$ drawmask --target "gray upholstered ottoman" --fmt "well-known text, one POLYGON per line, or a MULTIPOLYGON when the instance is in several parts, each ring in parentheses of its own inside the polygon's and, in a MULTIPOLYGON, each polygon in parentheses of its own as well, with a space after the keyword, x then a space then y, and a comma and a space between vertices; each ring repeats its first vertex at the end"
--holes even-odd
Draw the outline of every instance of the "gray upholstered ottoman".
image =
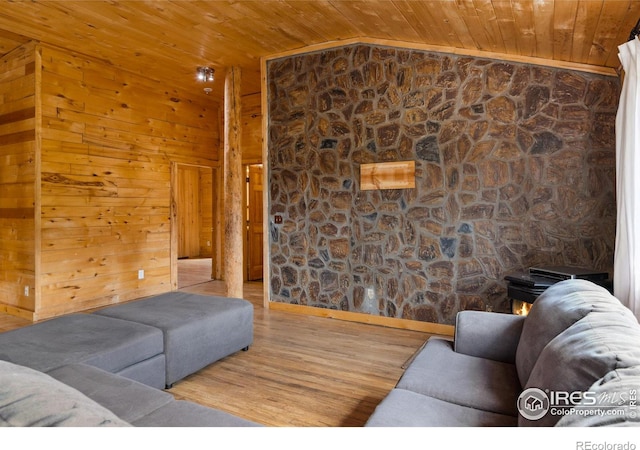
POLYGON ((4 360, 45 372, 64 365, 75 363, 83 363, 159 388, 165 387, 165 357, 163 351, 163 334, 159 329, 139 323, 91 314, 70 314, 0 334, 0 360, 4 360))
POLYGON ((182 292, 170 292, 141 300, 110 307, 94 312, 94 314, 127 320, 160 328, 164 334, 164 350, 166 361, 166 382, 167 388, 179 380, 226 356, 248 347, 253 341, 253 304, 242 299, 200 295, 182 292))

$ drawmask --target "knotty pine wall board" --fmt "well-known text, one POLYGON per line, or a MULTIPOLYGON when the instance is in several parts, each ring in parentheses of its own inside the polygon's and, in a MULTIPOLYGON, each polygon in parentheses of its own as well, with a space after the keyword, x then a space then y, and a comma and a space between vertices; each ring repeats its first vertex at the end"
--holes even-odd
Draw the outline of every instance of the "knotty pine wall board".
MULTIPOLYGON (((63 168, 56 162, 50 164, 43 157, 43 212, 49 204, 64 208, 69 199, 69 210, 57 209, 61 216, 43 222, 43 229, 52 231, 62 228, 78 230, 106 225, 118 239, 108 244, 102 242, 96 255, 96 247, 76 248, 63 264, 56 263, 69 249, 45 251, 47 240, 43 238, 43 306, 41 314, 54 315, 66 310, 72 303, 82 308, 120 301, 170 290, 170 179, 171 163, 177 159, 192 159, 181 155, 182 150, 198 155, 202 162, 214 164, 212 148, 216 139, 210 134, 189 131, 190 126, 166 123, 166 118, 178 102, 176 97, 137 77, 108 67, 101 71, 96 63, 45 49, 45 67, 59 68, 74 65, 78 70, 61 70, 54 74, 43 75, 43 92, 54 94, 58 91, 72 100, 66 110, 57 105, 55 118, 43 117, 43 138, 74 143, 86 143, 86 161, 70 163, 63 174, 55 171, 63 168), (117 209, 110 206, 104 210, 102 199, 117 198, 135 201, 120 203, 117 209), (78 197, 93 201, 93 206, 75 211, 78 197), (137 270, 145 269, 145 278, 138 281, 137 270), (148 227, 154 225, 152 240, 147 239, 148 227), (155 200, 156 207, 145 206, 148 199, 155 200), (208 156, 202 151, 208 138, 208 156), (78 75, 87 73, 78 84, 78 75)), ((64 153, 47 152, 55 160, 64 159, 64 153)), ((213 127, 200 118, 201 126, 213 127)), ((201 111, 192 112, 197 118, 201 111)))
MULTIPOLYGON (((0 117, 6 117, 0 124, 0 170, 4 209, 38 205, 31 219, 32 234, 38 233, 40 238, 13 245, 3 245, 3 270, 8 260, 19 260, 22 266, 26 262, 38 284, 38 298, 28 303, 10 302, 24 282, 19 276, 0 278, 0 301, 9 312, 18 312, 34 320, 128 300, 171 290, 171 172, 173 164, 180 162, 217 168, 220 141, 218 104, 203 94, 202 98, 188 98, 170 86, 113 67, 103 61, 40 44, 27 44, 18 53, 22 56, 31 54, 31 61, 42 61, 42 66, 24 65, 22 80, 8 77, 7 72, 14 73, 19 65, 11 60, 11 70, 0 70, 0 92, 30 93, 39 100, 22 101, 12 110, 0 103, 0 117), (24 174, 32 177, 24 181, 13 176, 12 166, 25 159, 7 151, 7 132, 34 140, 31 160, 39 159, 41 165, 24 174), (145 269, 145 279, 138 280, 138 269, 145 269), (25 184, 31 183, 31 190, 22 195, 25 184), (27 197, 23 202, 15 200, 20 195, 27 197), (39 271, 31 261, 38 259, 39 271), (8 117, 15 119, 7 125, 8 117)), ((0 239, 14 236, 15 218, 3 219, 0 213, 0 239)))
MULTIPOLYGON (((207 139, 219 137, 217 119, 219 105, 209 97, 205 96, 197 102, 192 99, 180 98, 180 94, 156 81, 103 64, 99 66, 97 61, 89 66, 83 58, 71 56, 63 52, 47 48, 43 56, 43 70, 51 87, 55 89, 52 95, 74 100, 75 107, 69 108, 101 117, 108 117, 138 125, 155 120, 166 129, 174 129, 182 124, 188 133, 196 133, 200 130, 211 130, 213 134, 206 134, 207 139), (73 72, 67 77, 69 70, 61 71, 61 67, 66 68, 74 66, 73 72)), ((44 95, 50 92, 43 88, 44 95)))
POLYGON ((251 162, 262 162, 262 124, 261 101, 261 94, 257 94, 247 95, 242 98, 242 108, 241 112, 242 128, 242 157, 244 163, 251 162))
POLYGON ((214 212, 213 203, 214 196, 213 185, 213 172, 211 169, 199 167, 200 185, 200 194, 199 198, 200 202, 200 219, 201 223, 199 237, 200 257, 213 257, 213 242, 212 232, 214 225, 213 210, 214 212))
POLYGON ((36 173, 36 129, 35 54, 35 46, 31 44, 19 48, 0 58, 0 311, 14 313, 30 318, 36 306, 34 294, 36 258, 35 245, 36 239, 34 202, 36 173), (29 296, 25 296, 25 285, 29 290, 29 296))
MULTIPOLYGON (((10 69, 0 71, 4 91, 11 93, 16 103, 10 111, 0 102, 0 115, 20 120, 8 129, 13 132, 8 139, 0 130, 0 174, 12 184, 2 184, 2 208, 12 207, 12 221, 19 206, 24 216, 24 201, 32 217, 31 230, 39 234, 40 246, 33 237, 9 256, 30 268, 34 285, 37 272, 38 300, 12 307, 3 297, 17 297, 25 279, 3 275, 1 285, 12 292, 2 297, 3 308, 35 320, 170 290, 171 245, 170 198, 172 165, 178 163, 214 168, 219 167, 220 130, 221 116, 218 103, 211 98, 183 98, 169 87, 113 67, 102 61, 49 46, 31 43, 16 51, 22 56, 29 56, 22 70, 22 80, 9 79, 8 72, 14 73, 21 66, 12 59, 10 69), (17 180, 12 165, 35 161, 36 153, 41 165, 31 165, 31 180, 17 180), (145 268, 145 280, 137 280, 138 268, 145 268), (35 93, 29 98, 20 97, 26 92, 35 93), (36 254, 40 270, 35 269, 36 254), (33 155, 25 158, 25 149, 33 155), (24 144, 25 137, 34 140, 24 144)), ((259 96, 249 97, 244 112, 248 144, 242 159, 254 163, 260 161, 260 154, 250 150, 262 141, 259 96)), ((220 245, 219 239, 211 235, 211 230, 219 220, 206 210, 199 235, 201 252, 213 254, 213 247, 220 245)), ((204 195, 213 194, 214 179, 208 173, 201 183, 204 195)), ((14 235, 15 224, 0 229, 0 237, 14 235)))

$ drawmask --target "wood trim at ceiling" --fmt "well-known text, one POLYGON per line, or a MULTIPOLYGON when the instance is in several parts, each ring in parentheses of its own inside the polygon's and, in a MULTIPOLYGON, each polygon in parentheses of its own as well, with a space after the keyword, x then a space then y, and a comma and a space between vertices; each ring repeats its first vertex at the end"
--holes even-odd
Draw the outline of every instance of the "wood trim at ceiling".
POLYGON ((564 69, 617 77, 618 75, 614 68, 555 60, 475 50, 472 50, 418 43, 385 39, 367 38, 354 38, 312 45, 267 56, 261 59, 268 61, 285 57, 331 49, 338 47, 361 44, 366 45, 374 45, 407 49, 452 54, 460 56, 468 56, 520 63, 564 69))

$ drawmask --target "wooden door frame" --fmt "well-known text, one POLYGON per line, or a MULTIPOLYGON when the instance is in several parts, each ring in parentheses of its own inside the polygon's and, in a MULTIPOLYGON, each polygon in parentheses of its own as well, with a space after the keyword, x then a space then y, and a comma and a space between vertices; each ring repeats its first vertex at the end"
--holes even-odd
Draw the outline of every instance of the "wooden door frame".
POLYGON ((180 167, 194 167, 204 169, 211 170, 212 174, 212 210, 213 217, 211 235, 211 242, 214 247, 212 254, 212 279, 220 279, 220 262, 222 259, 222 241, 219 211, 222 210, 220 203, 222 197, 219 193, 222 186, 222 182, 219 176, 219 167, 195 164, 191 164, 173 161, 171 165, 170 208, 170 282, 171 290, 174 291, 178 289, 178 265, 179 239, 178 220, 177 189, 179 181, 178 172, 180 167))

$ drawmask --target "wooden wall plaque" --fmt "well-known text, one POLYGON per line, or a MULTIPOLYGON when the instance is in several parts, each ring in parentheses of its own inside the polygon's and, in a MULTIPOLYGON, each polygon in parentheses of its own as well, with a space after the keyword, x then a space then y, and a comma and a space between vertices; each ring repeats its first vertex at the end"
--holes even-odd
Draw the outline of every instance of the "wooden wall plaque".
POLYGON ((399 161, 393 162, 360 164, 360 186, 361 190, 398 189, 406 189, 415 188, 415 161, 399 161))

